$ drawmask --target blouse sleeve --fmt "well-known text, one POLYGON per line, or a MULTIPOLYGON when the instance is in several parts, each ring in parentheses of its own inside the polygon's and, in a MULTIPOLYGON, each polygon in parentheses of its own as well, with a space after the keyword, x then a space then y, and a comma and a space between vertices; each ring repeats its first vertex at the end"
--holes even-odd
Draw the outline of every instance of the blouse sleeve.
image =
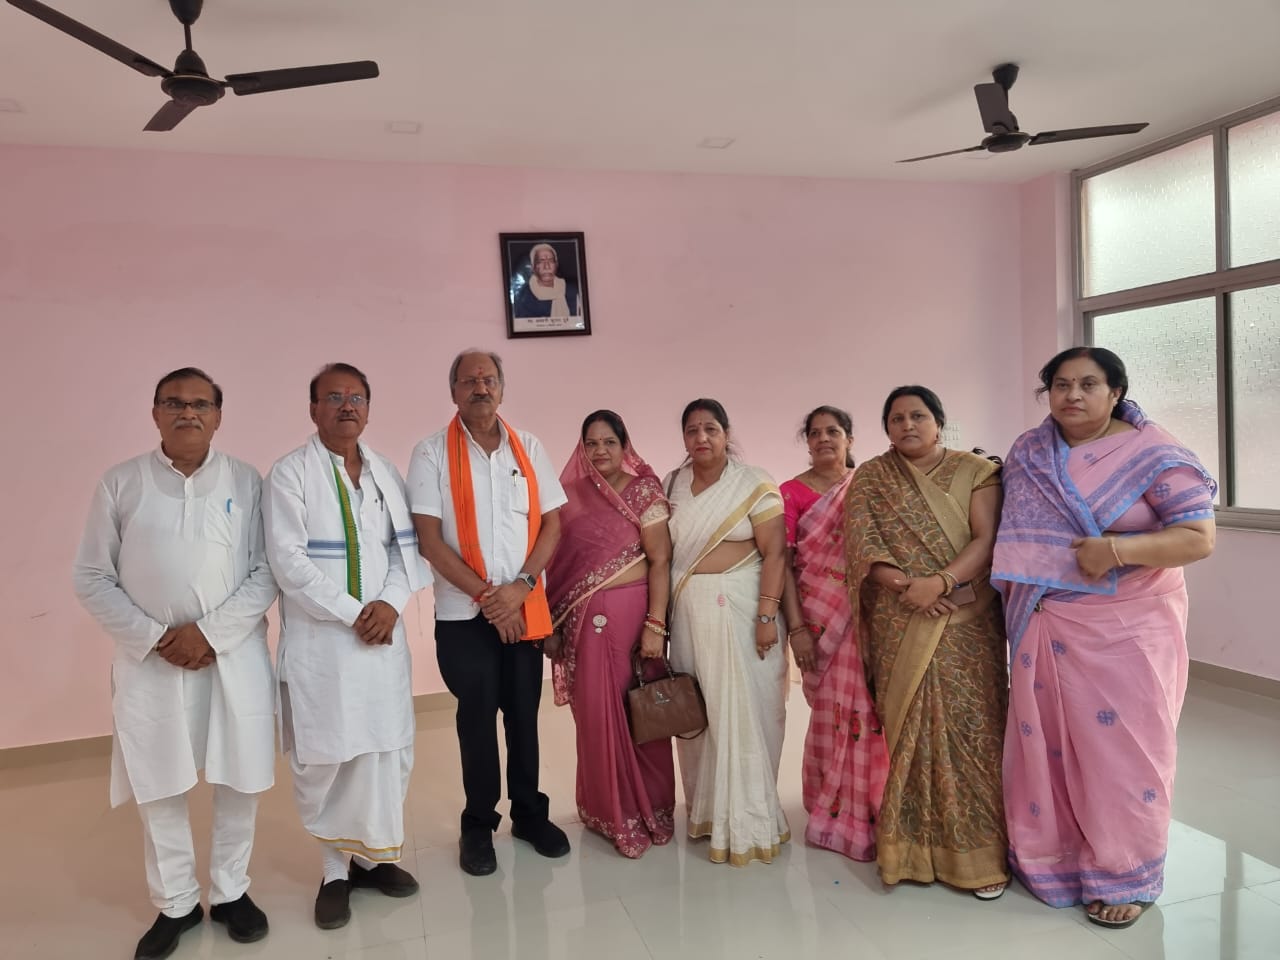
POLYGON ((1200 472, 1189 466, 1180 466, 1166 470, 1158 475, 1143 496, 1164 526, 1168 526, 1198 520, 1213 518, 1214 512, 1212 491, 1200 472))
MULTIPOLYGON (((670 509, 661 485, 655 478, 646 476, 639 479, 631 485, 637 490, 633 508, 639 517, 642 528, 668 520, 670 516, 670 509)), ((626 493, 631 494, 631 486, 626 493)))
POLYGON ((763 496, 752 508, 749 515, 752 526, 756 526, 783 514, 784 510, 783 498, 775 488, 763 496))
POLYGON ((784 507, 784 519, 786 530, 786 543, 788 547, 795 548, 797 538, 797 526, 801 511, 799 500, 792 485, 793 481, 789 481, 781 486, 780 490, 784 507))

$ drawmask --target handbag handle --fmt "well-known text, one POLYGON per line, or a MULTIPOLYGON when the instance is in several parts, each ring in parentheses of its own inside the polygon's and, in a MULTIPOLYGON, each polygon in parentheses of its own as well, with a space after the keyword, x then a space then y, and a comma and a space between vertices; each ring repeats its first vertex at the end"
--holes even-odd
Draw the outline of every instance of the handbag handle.
MULTIPOLYGON (((639 688, 643 688, 646 682, 643 677, 643 658, 640 657, 638 648, 632 651, 632 666, 636 682, 639 688)), ((665 646, 662 656, 662 660, 669 678, 674 679, 674 671, 669 661, 669 658, 665 646)))

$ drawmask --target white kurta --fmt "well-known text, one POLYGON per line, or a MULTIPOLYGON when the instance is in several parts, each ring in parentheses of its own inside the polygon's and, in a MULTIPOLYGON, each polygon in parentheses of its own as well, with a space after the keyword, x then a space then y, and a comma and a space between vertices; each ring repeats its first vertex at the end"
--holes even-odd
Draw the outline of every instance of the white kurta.
POLYGON ((184 477, 159 449, 109 469, 95 492, 73 573, 74 589, 82 604, 116 643, 112 667, 113 748, 111 802, 114 807, 135 796, 139 804, 182 794, 193 786, 202 767, 207 780, 246 793, 258 793, 273 785, 275 696, 265 614, 278 592, 264 551, 260 475, 252 466, 213 450, 192 477, 184 477), (214 664, 197 672, 170 665, 153 649, 168 627, 195 622, 217 654, 214 664))
POLYGON ((422 585, 425 566, 419 560, 399 474, 391 463, 361 444, 364 468, 359 499, 343 466, 339 470, 356 515, 362 597, 358 600, 347 592, 340 510, 330 456, 316 438, 279 460, 269 473, 264 508, 268 555, 282 594, 282 634, 277 657, 280 684, 287 686, 289 716, 283 733, 285 749, 302 764, 339 764, 364 754, 401 750, 412 745, 415 727, 411 681, 411 657, 402 620, 397 621, 391 645, 366 646, 355 633, 353 625, 366 603, 382 599, 401 615, 413 592, 422 585))

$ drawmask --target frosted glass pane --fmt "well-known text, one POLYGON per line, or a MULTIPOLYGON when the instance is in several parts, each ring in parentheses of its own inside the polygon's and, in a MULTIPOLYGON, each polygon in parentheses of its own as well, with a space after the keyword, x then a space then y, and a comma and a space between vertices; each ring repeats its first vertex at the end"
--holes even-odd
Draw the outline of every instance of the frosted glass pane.
POLYGON ((1233 293, 1229 298, 1232 344, 1232 375, 1235 453, 1235 506, 1262 509, 1280 509, 1280 436, 1276 428, 1276 416, 1280 409, 1280 285, 1233 293))
POLYGON ((1230 258, 1232 267, 1280 258, 1280 111, 1232 128, 1228 132, 1228 173, 1230 208, 1230 258))
POLYGON ((1085 180, 1082 185, 1081 208, 1082 247, 1081 254, 1083 295, 1088 296, 1211 272, 1216 270, 1212 139, 1205 137, 1085 180))
POLYGON ((1215 303, 1212 297, 1094 317, 1094 344, 1113 350, 1125 363, 1130 383, 1129 395, 1145 413, 1195 452, 1211 473, 1221 483, 1218 461, 1218 424, 1215 303))

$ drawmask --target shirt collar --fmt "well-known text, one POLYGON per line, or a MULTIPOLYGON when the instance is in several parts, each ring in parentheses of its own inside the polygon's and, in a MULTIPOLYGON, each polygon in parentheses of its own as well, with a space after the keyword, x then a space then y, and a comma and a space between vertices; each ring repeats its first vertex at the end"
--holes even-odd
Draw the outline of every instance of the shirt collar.
POLYGON ((184 479, 193 479, 207 468, 215 460, 216 451, 211 446, 206 457, 189 478, 175 467, 173 462, 163 450, 163 445, 159 444, 155 449, 155 456, 161 465, 184 479))
MULTIPOLYGON (((509 438, 506 426, 502 419, 498 418, 497 423, 500 435, 499 450, 504 446, 509 446, 509 438)), ((479 450, 484 453, 483 449, 474 438, 465 422, 459 417, 459 422, 469 442, 479 450)))

